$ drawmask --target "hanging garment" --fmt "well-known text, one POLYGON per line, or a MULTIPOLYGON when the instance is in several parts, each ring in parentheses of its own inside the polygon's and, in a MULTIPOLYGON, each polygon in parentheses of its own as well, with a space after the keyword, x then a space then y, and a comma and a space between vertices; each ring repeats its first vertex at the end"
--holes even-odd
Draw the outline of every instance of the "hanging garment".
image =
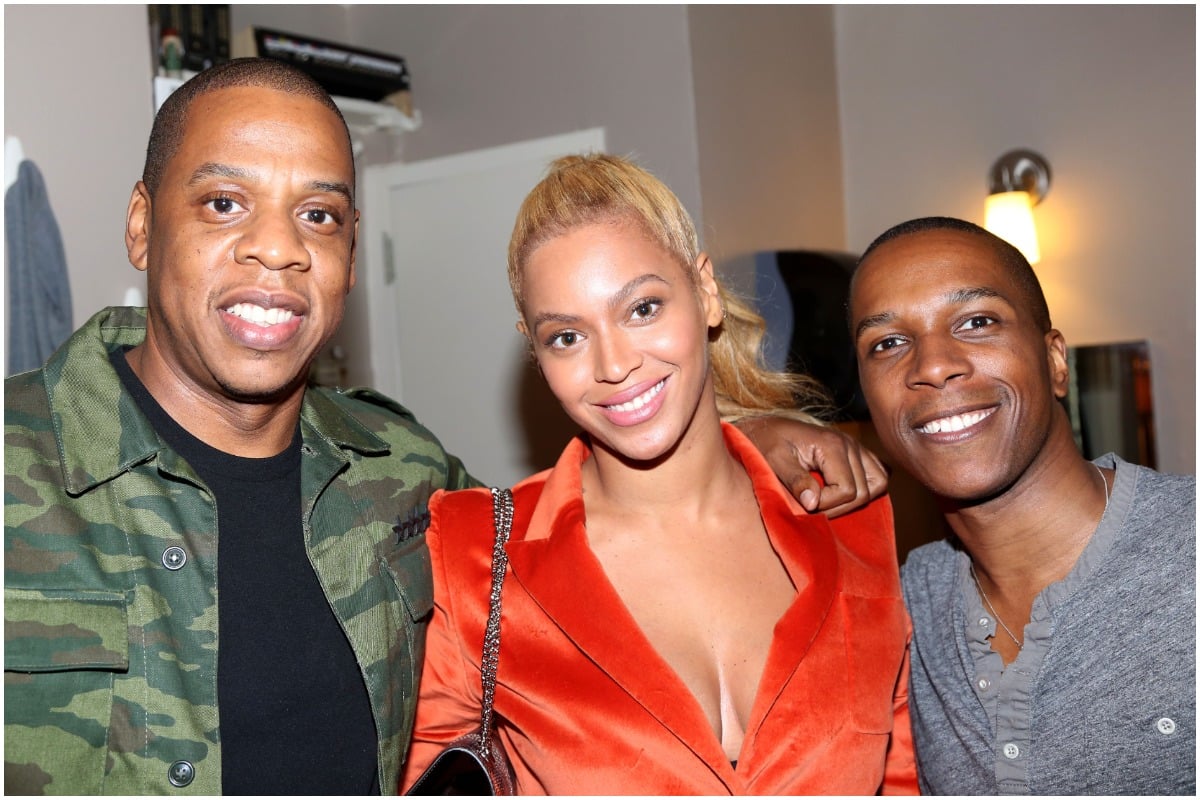
POLYGON ((9 304, 8 375, 39 367, 73 332, 73 316, 65 253, 59 229, 54 217, 40 170, 30 160, 21 160, 17 169, 15 182, 7 188, 5 195, 5 234, 7 250, 7 275, 9 304))

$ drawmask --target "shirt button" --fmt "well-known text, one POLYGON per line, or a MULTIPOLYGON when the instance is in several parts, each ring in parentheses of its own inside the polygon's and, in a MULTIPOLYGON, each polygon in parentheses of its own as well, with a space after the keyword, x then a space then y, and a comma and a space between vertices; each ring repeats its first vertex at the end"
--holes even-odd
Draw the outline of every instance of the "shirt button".
POLYGON ((979 627, 985 627, 989 625, 990 620, 986 617, 981 617, 978 621, 979 627))
POLYGON ((1006 743, 1004 746, 1002 751, 1004 756, 1009 759, 1016 759, 1020 754, 1019 747, 1013 743, 1006 743))
POLYGON ((1159 732, 1165 735, 1171 735, 1176 731, 1177 727, 1176 723, 1170 718, 1163 717, 1156 721, 1156 727, 1159 732))
POLYGON ((978 688, 981 690, 987 690, 990 686, 990 681, 986 678, 980 678, 977 683, 978 688))
POLYGON ((176 787, 186 787, 194 780, 195 772, 193 765, 189 762, 185 760, 179 760, 171 764, 168 769, 168 778, 170 783, 176 787))
POLYGON ((175 571, 180 569, 186 564, 187 558, 186 552, 183 548, 176 546, 172 546, 165 549, 162 555, 162 563, 168 570, 175 571))

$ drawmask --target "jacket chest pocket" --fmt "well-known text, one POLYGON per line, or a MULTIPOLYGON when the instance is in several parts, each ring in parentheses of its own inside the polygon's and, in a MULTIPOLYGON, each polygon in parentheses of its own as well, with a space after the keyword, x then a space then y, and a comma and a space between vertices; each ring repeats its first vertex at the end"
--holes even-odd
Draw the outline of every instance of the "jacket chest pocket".
POLYGON ((433 584, 432 567, 425 534, 421 533, 404 540, 386 556, 386 567, 394 582, 400 598, 401 612, 396 622, 405 639, 401 652, 409 654, 408 663, 403 665, 393 664, 392 668, 400 670, 402 695, 405 703, 415 703, 417 685, 424 654, 425 632, 433 607, 433 584))
POLYGON ((102 790, 113 704, 113 690, 115 675, 129 671, 127 596, 120 592, 77 590, 31 590, 5 587, 5 793, 94 793, 102 790), (53 763, 43 763, 51 755, 53 763))

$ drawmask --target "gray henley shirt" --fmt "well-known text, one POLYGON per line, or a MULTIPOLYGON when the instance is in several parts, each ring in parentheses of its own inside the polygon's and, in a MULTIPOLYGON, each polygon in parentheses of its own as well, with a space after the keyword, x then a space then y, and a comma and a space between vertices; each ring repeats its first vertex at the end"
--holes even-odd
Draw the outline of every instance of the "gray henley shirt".
POLYGON ((1071 573, 1036 597, 1019 656, 1006 668, 988 641, 997 631, 996 619, 984 608, 969 572, 969 558, 956 540, 943 540, 913 550, 902 570, 905 597, 914 627, 909 701, 922 794, 1195 794, 1196 485, 1194 476, 1166 475, 1128 463, 1109 453, 1095 463, 1117 470, 1108 509, 1071 573))

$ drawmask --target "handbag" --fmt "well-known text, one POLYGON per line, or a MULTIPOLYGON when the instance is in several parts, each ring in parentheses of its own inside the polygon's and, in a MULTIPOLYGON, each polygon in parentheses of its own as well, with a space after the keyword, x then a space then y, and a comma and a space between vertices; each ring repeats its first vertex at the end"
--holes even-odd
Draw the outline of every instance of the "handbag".
POLYGON ((406 794, 414 795, 515 795, 513 772, 507 756, 493 726, 493 706, 500 640, 501 592, 507 568, 505 545, 510 535, 513 515, 512 491, 492 487, 495 534, 491 571, 490 605, 481 659, 483 697, 480 727, 448 743, 406 794))

